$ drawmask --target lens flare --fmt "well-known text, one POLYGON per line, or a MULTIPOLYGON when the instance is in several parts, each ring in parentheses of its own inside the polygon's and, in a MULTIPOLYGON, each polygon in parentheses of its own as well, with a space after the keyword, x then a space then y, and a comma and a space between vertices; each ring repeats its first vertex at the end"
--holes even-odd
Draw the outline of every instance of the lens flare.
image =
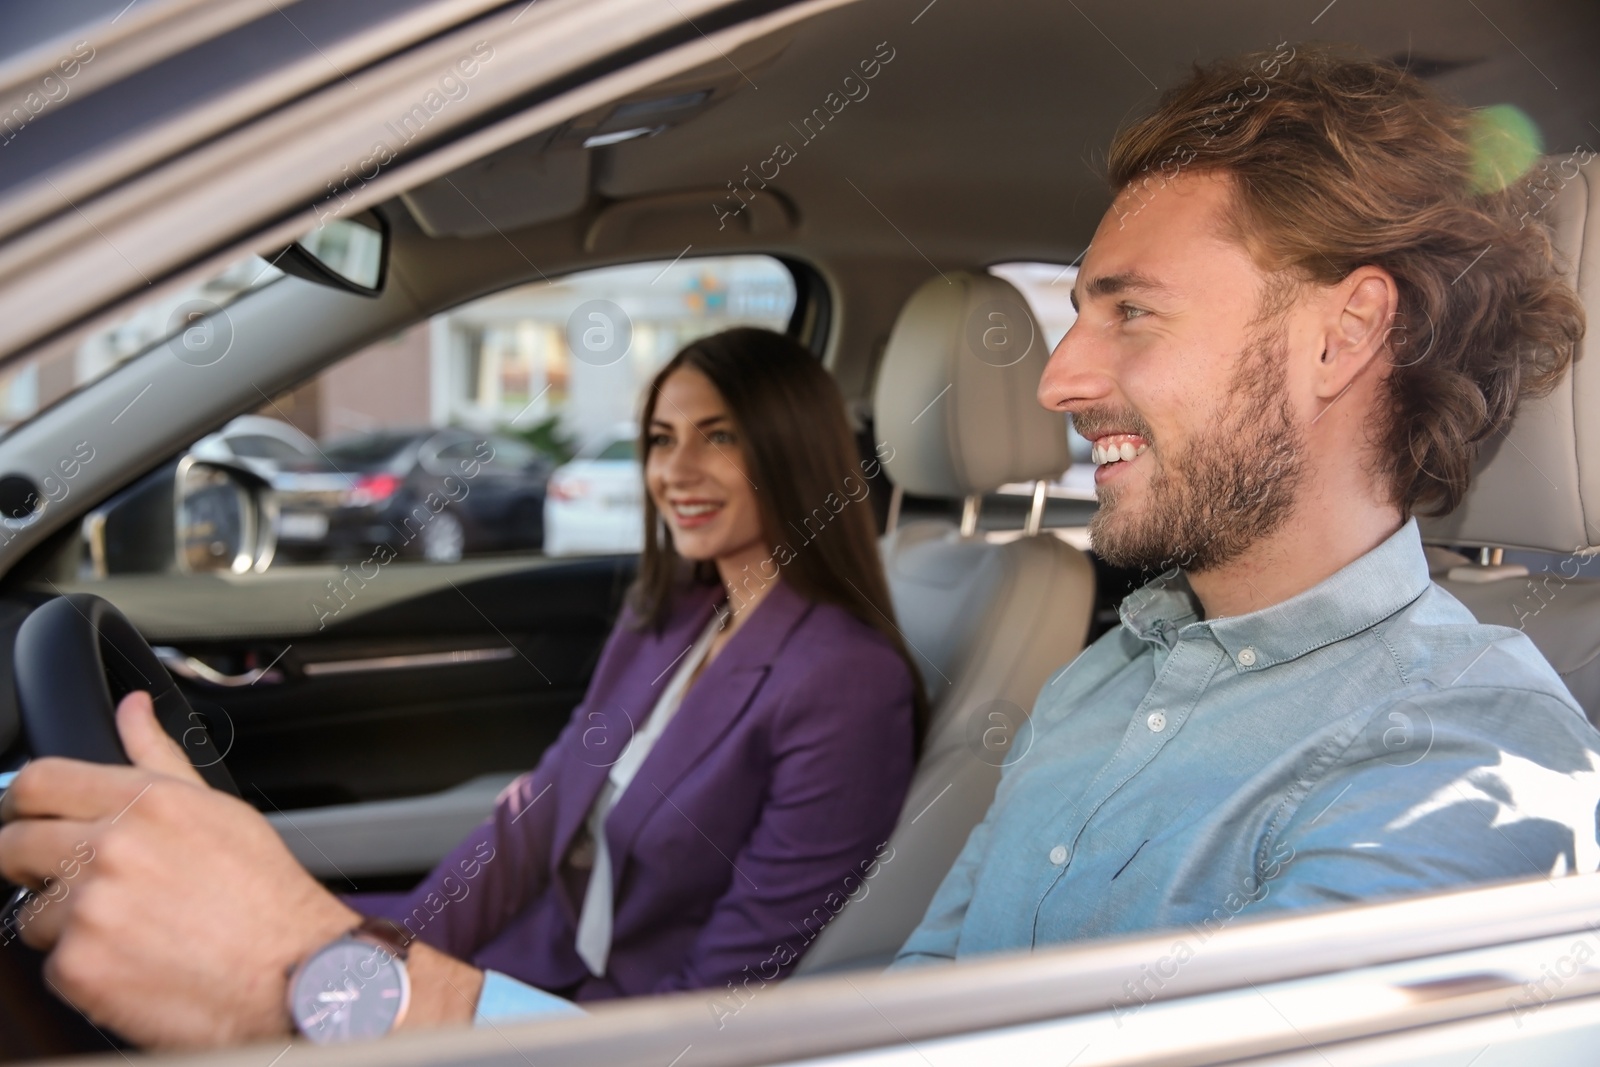
POLYGON ((1470 143, 1472 154, 1471 189, 1476 194, 1488 194, 1506 189, 1530 169, 1543 152, 1542 137, 1533 120, 1519 108, 1508 104, 1498 104, 1476 110, 1473 115, 1470 143))

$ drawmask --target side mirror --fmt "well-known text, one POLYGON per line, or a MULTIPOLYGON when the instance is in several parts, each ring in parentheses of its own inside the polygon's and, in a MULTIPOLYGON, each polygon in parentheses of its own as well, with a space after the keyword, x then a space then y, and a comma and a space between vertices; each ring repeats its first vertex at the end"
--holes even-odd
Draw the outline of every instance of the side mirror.
POLYGON ((278 253, 265 257, 286 273, 320 284, 369 297, 377 297, 383 290, 389 253, 389 227, 378 212, 370 210, 351 217, 329 219, 278 253))
POLYGON ((183 457, 175 472, 175 522, 176 562, 179 572, 195 573, 218 571, 237 574, 268 569, 276 547, 276 499, 270 488, 258 476, 235 467, 183 457))
POLYGON ((276 546, 277 501, 269 485, 251 471, 227 464, 196 460, 187 454, 144 477, 86 516, 81 526, 91 572, 97 578, 129 573, 231 573, 262 572, 270 565, 276 546))

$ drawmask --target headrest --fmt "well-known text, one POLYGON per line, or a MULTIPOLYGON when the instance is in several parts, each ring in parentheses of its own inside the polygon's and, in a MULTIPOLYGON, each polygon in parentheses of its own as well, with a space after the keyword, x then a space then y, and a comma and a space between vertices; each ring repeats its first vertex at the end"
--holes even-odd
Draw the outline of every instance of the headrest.
POLYGON ((893 328, 878 374, 873 403, 875 435, 890 478, 905 491, 921 496, 959 497, 991 491, 1006 483, 1055 478, 1071 464, 1066 417, 1042 408, 1035 394, 1049 354, 1047 342, 1021 294, 1010 283, 989 275, 949 271, 921 286, 906 303, 893 328))
POLYGON ((1546 187, 1560 186, 1541 213, 1551 224, 1557 253, 1587 312, 1589 327, 1570 372, 1549 396, 1525 401, 1519 406, 1511 431, 1483 446, 1473 484, 1460 507, 1447 516, 1422 522, 1423 538, 1432 543, 1570 552, 1600 546, 1600 318, 1600 165, 1575 166, 1571 156, 1548 160, 1546 187))

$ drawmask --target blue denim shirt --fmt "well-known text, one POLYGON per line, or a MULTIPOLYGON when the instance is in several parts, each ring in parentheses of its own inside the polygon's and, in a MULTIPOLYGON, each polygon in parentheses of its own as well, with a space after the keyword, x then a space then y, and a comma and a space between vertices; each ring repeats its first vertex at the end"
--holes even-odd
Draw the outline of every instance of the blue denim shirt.
POLYGON ((1174 570, 1125 598, 1121 626, 1106 634, 1042 687, 1029 729, 1019 732, 994 801, 897 958, 897 965, 1165 928, 1215 929, 1241 915, 1366 900, 1490 880, 1595 870, 1600 864, 1595 822, 1600 799, 1600 740, 1557 675, 1522 632, 1483 624, 1430 578, 1415 521, 1317 586, 1283 602, 1242 616, 1200 620, 1197 600, 1174 570))

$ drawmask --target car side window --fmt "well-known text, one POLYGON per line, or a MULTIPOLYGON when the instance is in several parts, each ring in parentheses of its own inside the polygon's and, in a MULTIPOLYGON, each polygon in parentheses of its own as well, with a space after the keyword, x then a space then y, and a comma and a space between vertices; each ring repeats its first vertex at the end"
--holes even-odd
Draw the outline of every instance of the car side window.
MULTIPOLYGON (((1042 334, 1034 343, 1043 343, 1046 352, 1052 352, 1076 320, 1077 314, 1070 298, 1078 273, 1077 265, 1021 261, 996 264, 989 266, 990 273, 1014 285, 1027 301, 1042 334)), ((1074 464, 1055 484, 1072 498, 1088 502, 1096 502, 1089 442, 1076 432, 1068 418, 1069 438, 1074 464)))
POLYGON ((82 573, 86 578, 133 571, 198 569, 160 544, 172 540, 172 529, 156 529, 171 512, 171 492, 185 458, 241 468, 272 486, 276 548, 265 568, 240 555, 246 570, 397 560, 448 562, 489 555, 622 553, 638 551, 642 538, 641 470, 633 445, 640 394, 654 372, 685 343, 739 324, 785 330, 796 302, 796 286, 788 268, 769 256, 744 255, 641 263, 599 269, 511 288, 449 310, 359 351, 195 442, 185 455, 85 520, 82 573))

